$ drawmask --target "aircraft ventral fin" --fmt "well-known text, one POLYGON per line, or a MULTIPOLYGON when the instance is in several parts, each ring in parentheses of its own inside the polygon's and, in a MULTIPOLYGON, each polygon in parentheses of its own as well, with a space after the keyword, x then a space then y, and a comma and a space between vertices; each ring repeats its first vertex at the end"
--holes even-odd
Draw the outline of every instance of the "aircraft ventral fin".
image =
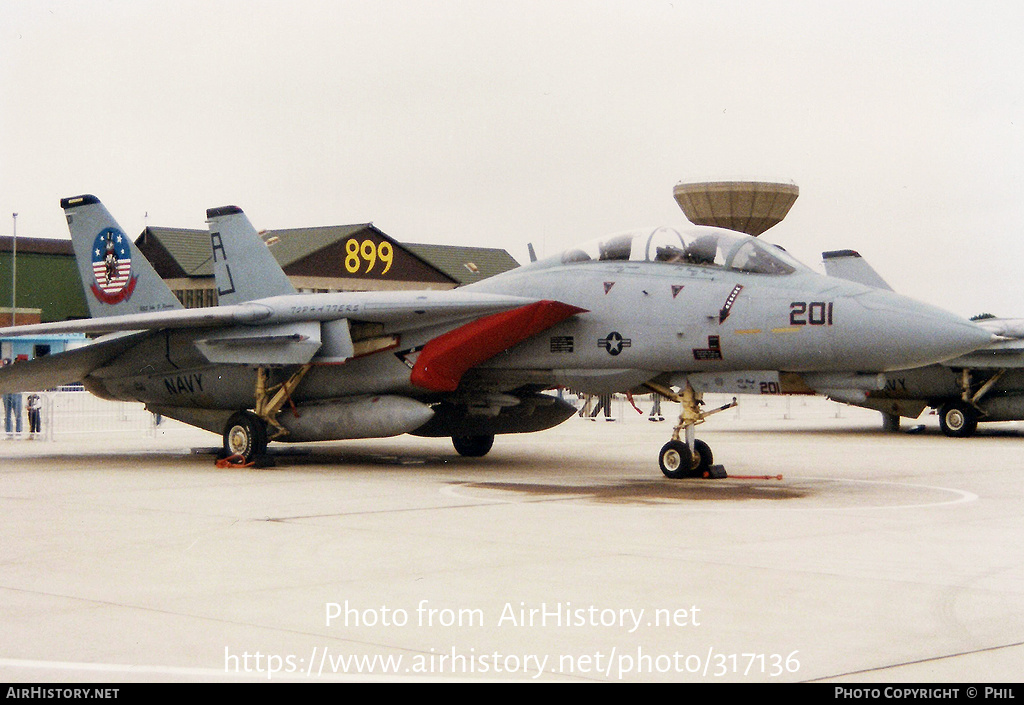
POLYGON ((448 392, 456 390, 465 372, 505 350, 585 310, 577 307, 555 301, 543 300, 511 310, 486 316, 457 328, 429 341, 420 353, 412 370, 410 379, 414 385, 431 391, 448 392))

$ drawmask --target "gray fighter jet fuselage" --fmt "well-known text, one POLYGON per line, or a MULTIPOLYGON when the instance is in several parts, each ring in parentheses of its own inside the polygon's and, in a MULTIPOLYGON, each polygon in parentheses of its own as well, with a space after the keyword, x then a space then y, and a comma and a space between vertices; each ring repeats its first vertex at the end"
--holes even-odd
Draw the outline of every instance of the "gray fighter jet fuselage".
MULTIPOLYGON (((592 395, 646 388, 683 403, 683 415, 660 459, 663 472, 673 478, 706 472, 712 458, 707 445, 693 439, 692 428, 704 418, 689 376, 771 370, 830 375, 836 385, 870 374, 928 364, 973 350, 991 341, 991 335, 968 321, 894 293, 815 273, 777 247, 724 230, 655 228, 612 236, 453 291, 295 294, 240 209, 228 207, 208 212, 221 307, 190 311, 167 304, 158 284, 141 255, 131 256, 131 296, 111 284, 94 298, 114 301, 118 313, 62 329, 119 332, 77 353, 60 372, 52 361, 23 371, 21 379, 37 381, 71 374, 100 396, 141 401, 155 411, 224 435, 226 451, 249 457, 262 452, 268 439, 288 442, 410 434, 451 436, 463 455, 486 454, 495 434, 540 430, 564 421, 575 409, 543 391, 561 386, 592 395), (129 297, 136 297, 136 311, 122 308, 129 297)), ((64 200, 73 236, 88 242, 117 226, 94 197, 64 200)), ((39 326, 14 329, 34 333, 39 326)))
MULTIPOLYGON (((464 395, 508 392, 527 385, 540 389, 563 386, 591 394, 630 390, 658 378, 667 386, 683 386, 685 374, 726 370, 844 371, 851 375, 910 367, 948 355, 949 346, 980 340, 976 328, 943 312, 889 292, 826 277, 802 267, 768 245, 727 232, 695 228, 687 236, 712 238, 721 245, 721 263, 698 264, 632 257, 634 247, 648 251, 647 240, 673 238, 685 249, 685 236, 666 229, 625 234, 598 245, 597 257, 564 256, 522 267, 461 291, 557 301, 585 310, 473 367, 464 380, 464 395), (755 271, 726 265, 729 248, 751 247, 773 264, 755 271)), ((212 365, 202 345, 210 336, 206 330, 166 330, 143 341, 108 366, 90 374, 90 389, 113 399, 128 398, 150 404, 218 409, 254 408, 256 368, 243 364, 212 365)), ((372 339, 388 350, 331 362, 322 352, 311 359, 316 363, 290 397, 298 403, 374 394, 397 394, 426 400, 442 395, 411 382, 410 369, 420 348, 452 327, 450 322, 435 324, 428 316, 420 328, 403 319, 374 327, 372 339)), ((299 325, 314 313, 326 320, 358 320, 366 304, 359 294, 294 295, 250 302, 249 307, 265 307, 268 315, 261 325, 299 325)), ((324 327, 323 349, 337 347, 329 326, 324 327)), ((351 327, 337 333, 351 336, 351 327)))

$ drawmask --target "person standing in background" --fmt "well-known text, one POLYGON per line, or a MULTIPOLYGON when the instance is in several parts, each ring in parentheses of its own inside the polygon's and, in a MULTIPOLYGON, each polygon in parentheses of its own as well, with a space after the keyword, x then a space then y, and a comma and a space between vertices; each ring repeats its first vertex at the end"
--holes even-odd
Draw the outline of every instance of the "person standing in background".
MULTIPOLYGON (((12 438, 13 433, 20 435, 22 432, 22 399, 20 393, 5 393, 3 396, 5 419, 5 429, 8 439, 12 438)), ((13 363, 8 359, 2 360, 2 366, 5 367, 13 363)))
POLYGON ((30 438, 36 438, 41 432, 41 414, 42 402, 41 397, 38 393, 32 392, 27 399, 27 412, 29 423, 30 438))
POLYGON ((599 404, 591 411, 590 418, 595 421, 602 410, 603 410, 606 421, 614 421, 615 419, 611 417, 611 407, 612 395, 609 393, 599 394, 599 404))

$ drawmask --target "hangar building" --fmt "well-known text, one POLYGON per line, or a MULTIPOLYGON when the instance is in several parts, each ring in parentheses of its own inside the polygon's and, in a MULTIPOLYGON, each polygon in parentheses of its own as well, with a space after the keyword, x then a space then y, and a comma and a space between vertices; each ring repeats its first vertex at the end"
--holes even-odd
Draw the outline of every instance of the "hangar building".
MULTIPOLYGON (((309 292, 403 289, 448 289, 477 281, 519 266, 504 249, 400 243, 370 224, 361 224, 267 231, 262 235, 298 291, 309 292)), ((17 237, 17 285, 15 323, 22 324, 83 318, 89 315, 69 239, 17 237)), ((135 242, 186 307, 217 305, 208 231, 148 226, 135 242)), ((11 317, 13 237, 0 237, 0 325, 10 325, 11 317)))
MULTIPOLYGON (((474 282, 517 267, 518 263, 503 249, 399 243, 370 223, 263 231, 261 235, 297 290, 306 293, 342 291, 448 289, 474 282)), ((216 293, 208 231, 158 227, 147 227, 136 241, 138 247, 187 308, 216 305, 216 293)))

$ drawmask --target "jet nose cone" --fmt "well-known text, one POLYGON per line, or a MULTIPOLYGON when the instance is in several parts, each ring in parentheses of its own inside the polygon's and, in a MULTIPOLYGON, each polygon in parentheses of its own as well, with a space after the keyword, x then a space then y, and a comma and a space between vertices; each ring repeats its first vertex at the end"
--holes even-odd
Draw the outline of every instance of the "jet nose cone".
POLYGON ((877 290, 856 297, 870 322, 866 335, 880 356, 878 369, 886 370, 903 369, 931 364, 959 356, 986 346, 995 340, 993 334, 976 324, 939 308, 918 302, 889 291, 877 290))

